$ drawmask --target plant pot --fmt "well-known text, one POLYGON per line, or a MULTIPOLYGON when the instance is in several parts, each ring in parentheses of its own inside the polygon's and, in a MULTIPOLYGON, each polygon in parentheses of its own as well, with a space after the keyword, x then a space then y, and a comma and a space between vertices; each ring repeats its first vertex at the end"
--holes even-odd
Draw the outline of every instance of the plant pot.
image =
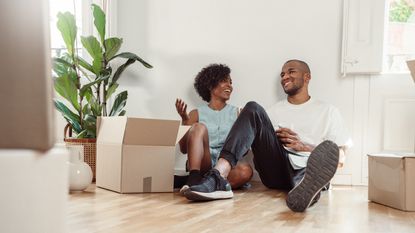
POLYGON ((65 126, 64 133, 64 141, 67 146, 78 145, 79 145, 83 146, 84 158, 84 162, 86 162, 90 167, 92 169, 93 177, 92 181, 95 182, 96 176, 96 139, 94 138, 80 139, 75 138, 71 138, 72 134, 72 130, 70 125, 69 124, 65 126), (68 135, 69 137, 66 136, 68 135))

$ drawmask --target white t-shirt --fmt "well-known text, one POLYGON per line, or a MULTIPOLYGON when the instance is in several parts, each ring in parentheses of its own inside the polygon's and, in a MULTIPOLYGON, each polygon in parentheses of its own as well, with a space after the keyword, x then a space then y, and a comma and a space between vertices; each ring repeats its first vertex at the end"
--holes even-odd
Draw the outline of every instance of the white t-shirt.
MULTIPOLYGON (((347 148, 352 147, 352 142, 339 111, 336 107, 321 101, 311 99, 304 103, 299 105, 290 104, 287 100, 280 101, 266 111, 276 131, 279 126, 289 128, 293 131, 296 132, 302 141, 316 146, 317 145, 325 140, 330 140, 334 142, 339 146, 343 146, 347 148)), ((310 152, 294 151, 288 148, 285 148, 290 152, 289 154, 290 162, 294 169, 305 168, 310 152)))

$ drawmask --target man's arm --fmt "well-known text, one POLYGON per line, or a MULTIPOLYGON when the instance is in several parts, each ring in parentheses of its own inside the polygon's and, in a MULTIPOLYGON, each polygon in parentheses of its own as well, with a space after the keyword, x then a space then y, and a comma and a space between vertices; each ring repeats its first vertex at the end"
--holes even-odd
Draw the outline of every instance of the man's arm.
POLYGON ((280 127, 280 128, 276 130, 276 134, 279 139, 280 139, 284 146, 299 152, 311 152, 317 146, 308 143, 302 142, 297 133, 288 128, 282 127, 280 127))
MULTIPOLYGON (((276 132, 277 136, 282 142, 285 147, 292 149, 299 152, 301 151, 304 152, 309 152, 313 151, 316 146, 308 143, 302 142, 299 137, 297 133, 288 128, 280 127, 276 132)), ((339 162, 338 167, 340 168, 344 166, 345 158, 346 147, 344 146, 340 146, 339 149, 339 162)))

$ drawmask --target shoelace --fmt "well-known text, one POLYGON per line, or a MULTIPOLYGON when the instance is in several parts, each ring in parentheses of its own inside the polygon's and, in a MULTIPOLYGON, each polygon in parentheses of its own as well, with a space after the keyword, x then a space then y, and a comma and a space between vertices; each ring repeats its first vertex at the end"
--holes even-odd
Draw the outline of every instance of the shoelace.
POLYGON ((220 181, 220 177, 218 177, 218 173, 212 170, 211 170, 204 175, 204 179, 206 179, 206 180, 213 176, 213 177, 215 181, 215 188, 221 188, 219 187, 220 181))

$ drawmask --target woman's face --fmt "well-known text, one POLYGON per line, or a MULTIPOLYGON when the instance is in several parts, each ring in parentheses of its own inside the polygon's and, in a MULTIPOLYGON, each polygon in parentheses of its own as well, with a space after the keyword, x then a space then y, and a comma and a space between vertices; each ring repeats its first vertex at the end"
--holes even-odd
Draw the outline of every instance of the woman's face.
POLYGON ((230 99, 231 94, 233 90, 232 84, 232 80, 230 76, 229 75, 226 79, 218 83, 218 85, 211 90, 211 97, 213 98, 217 98, 222 99, 226 101, 230 99))

